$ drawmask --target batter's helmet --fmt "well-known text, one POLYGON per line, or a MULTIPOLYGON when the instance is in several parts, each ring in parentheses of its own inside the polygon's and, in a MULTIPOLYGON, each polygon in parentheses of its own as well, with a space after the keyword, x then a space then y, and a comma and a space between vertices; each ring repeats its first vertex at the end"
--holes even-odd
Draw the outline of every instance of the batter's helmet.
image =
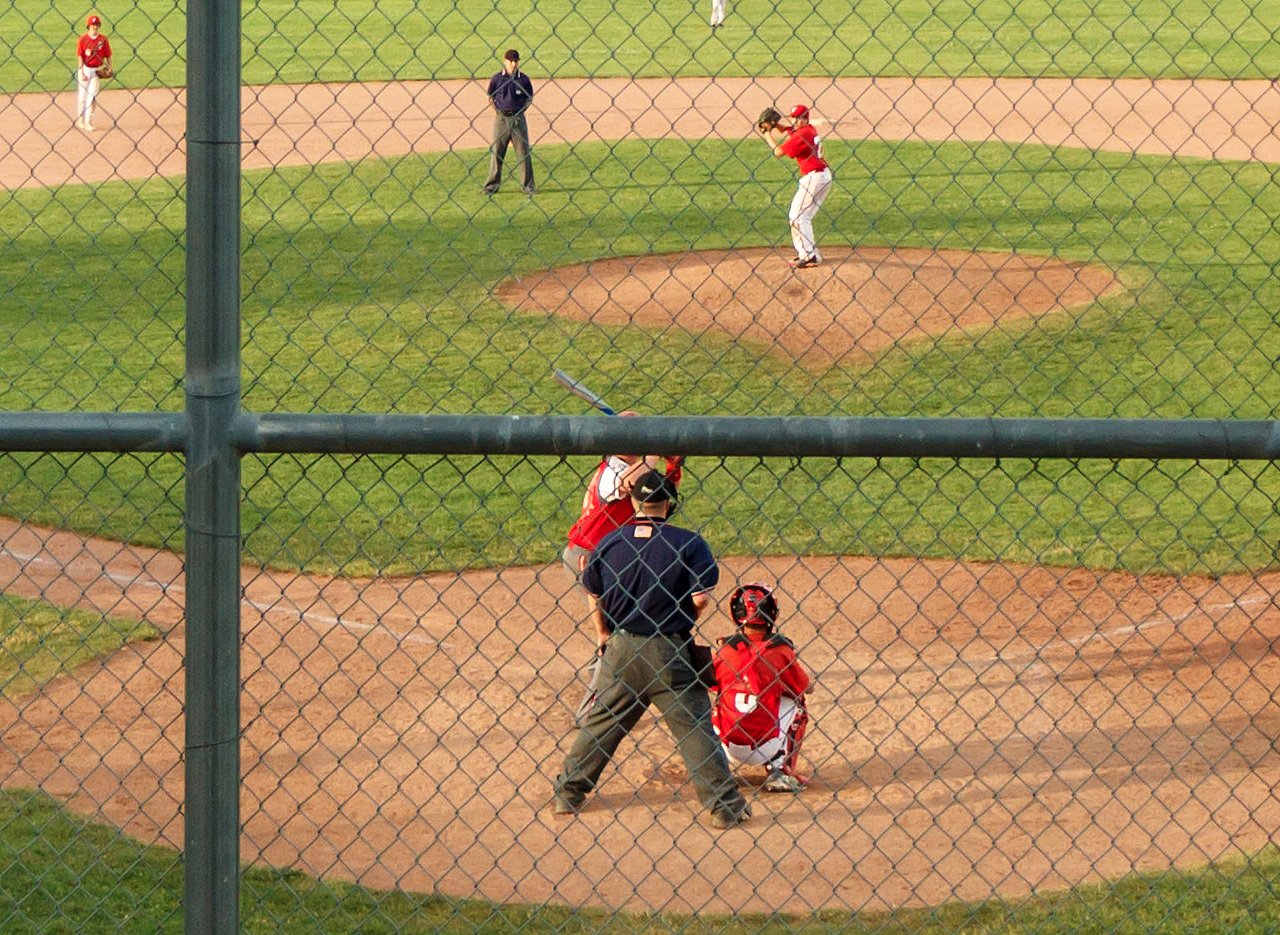
POLYGON ((740 627, 749 624, 764 626, 771 634, 777 621, 778 615, 778 605, 772 591, 768 586, 758 583, 750 583, 738 587, 731 597, 730 606, 731 617, 736 625, 740 627))

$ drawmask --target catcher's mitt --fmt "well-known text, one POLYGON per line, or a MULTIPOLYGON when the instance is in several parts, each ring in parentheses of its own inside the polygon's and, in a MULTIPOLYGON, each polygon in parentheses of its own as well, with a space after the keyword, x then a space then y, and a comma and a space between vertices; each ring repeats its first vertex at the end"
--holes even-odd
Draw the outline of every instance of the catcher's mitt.
POLYGON ((98 77, 101 79, 111 79, 114 75, 114 69, 109 65, 102 65, 97 70, 98 77))
POLYGON ((782 118, 781 112, 772 107, 767 107, 760 115, 756 123, 757 129, 762 132, 766 132, 771 129, 778 126, 782 118))

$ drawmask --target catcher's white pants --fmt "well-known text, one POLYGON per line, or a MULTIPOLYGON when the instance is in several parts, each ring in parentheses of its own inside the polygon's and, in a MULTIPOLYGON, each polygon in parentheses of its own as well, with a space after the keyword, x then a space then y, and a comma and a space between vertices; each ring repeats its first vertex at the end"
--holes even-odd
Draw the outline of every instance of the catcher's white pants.
POLYGON ((712 10, 710 22, 710 26, 717 26, 723 24, 726 13, 726 0, 712 0, 712 10))
POLYGON ((777 768, 783 764, 789 752, 787 748, 788 734, 799 710, 795 699, 783 697, 779 701, 778 725, 779 729, 778 735, 755 746, 722 742, 722 746, 731 760, 745 765, 766 766, 777 768))
POLYGON ((816 246, 812 221, 831 189, 833 178, 829 168, 820 171, 807 173, 800 178, 798 189, 789 209, 789 221, 793 241, 798 257, 802 259, 814 256, 820 257, 816 246))
POLYGON ((92 113, 94 101, 99 92, 101 81, 96 68, 91 68, 82 64, 77 69, 77 120, 87 126, 92 124, 92 113))

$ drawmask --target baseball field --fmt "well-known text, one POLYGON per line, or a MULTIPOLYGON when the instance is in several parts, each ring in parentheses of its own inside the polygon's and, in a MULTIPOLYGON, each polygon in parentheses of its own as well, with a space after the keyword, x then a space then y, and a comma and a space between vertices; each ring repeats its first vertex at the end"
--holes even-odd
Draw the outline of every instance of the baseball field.
MULTIPOLYGON (((394 30, 388 4, 347 4, 310 22, 322 62, 295 54, 288 10, 258 3, 246 16, 245 95, 244 261, 245 408, 288 411, 582 412, 550 378, 553 365, 585 377, 613 403, 654 413, 1271 417, 1274 370, 1276 87, 1257 70, 1275 44, 1246 5, 1177 4, 1169 17, 1021 4, 949 20, 947 5, 858 8, 828 1, 794 14, 746 2, 714 40, 688 3, 617 12, 600 2, 501 8, 520 28, 448 14, 394 30), (796 95, 814 103, 838 184, 818 222, 828 264, 802 283, 782 262, 794 172, 749 135, 758 108, 796 95), (508 44, 529 48, 538 196, 480 194, 488 124, 481 82, 508 44)), ((1280 829, 1273 801, 1276 473, 1269 464, 691 461, 683 521, 704 531, 733 576, 777 579, 795 615, 786 628, 816 672, 813 789, 791 802, 760 802, 757 837, 706 833, 662 731, 646 734, 578 823, 557 827, 542 812, 588 647, 554 560, 590 461, 290 457, 245 460, 246 858, 386 890, 689 913, 838 911, 840 927, 952 931, 964 925, 1071 927, 1140 908, 1165 886, 1189 901, 1228 878, 1245 905, 1275 872, 1269 855, 1188 877, 1167 874, 1025 903, 854 919, 843 913, 1026 895, 1258 850, 1280 829)), ((2 405, 13 410, 182 408, 182 127, 181 18, 144 2, 109 20, 114 42, 137 17, 153 17, 100 104, 108 129, 92 140, 71 130, 64 74, 26 37, 0 70, 3 104, 6 257, 2 405)), ((178 458, 0 457, 6 524, 0 559, 22 623, 50 602, 153 625, 160 635, 11 694, 0 775, 157 844, 180 844, 181 478, 178 458)), ((403 896, 374 902, 403 928, 475 918, 403 896)), ((37 799, 22 805, 41 824, 75 824, 37 799)), ((57 49, 68 44, 44 19, 31 34, 57 49)), ((372 898, 325 884, 320 900, 372 898)))

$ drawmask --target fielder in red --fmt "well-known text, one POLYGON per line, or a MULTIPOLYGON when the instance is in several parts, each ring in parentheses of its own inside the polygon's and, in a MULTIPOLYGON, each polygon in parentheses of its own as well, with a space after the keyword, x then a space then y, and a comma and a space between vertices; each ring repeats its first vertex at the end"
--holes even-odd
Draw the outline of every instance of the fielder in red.
POLYGON ((92 116, 94 102, 100 90, 99 68, 111 66, 112 49, 108 38, 100 33, 101 19, 95 14, 90 14, 86 21, 86 32, 78 40, 76 73, 77 87, 77 114, 75 122, 76 127, 88 131, 93 131, 92 116))
POLYGON ((731 598, 730 611, 738 632, 722 641, 714 659, 716 701, 712 713, 713 727, 731 761, 767 767, 768 773, 762 789, 767 792, 800 792, 809 780, 797 771, 797 760, 808 722, 805 693, 812 683, 789 640, 774 632, 779 609, 771 589, 762 584, 747 584, 738 588, 731 598))
POLYGON ((775 156, 796 159, 800 175, 799 187, 790 207, 788 216, 796 257, 788 261, 794 268, 805 268, 819 265, 823 258, 817 248, 813 228, 813 219, 831 190, 833 178, 829 165, 825 160, 821 140, 810 123, 810 110, 805 104, 796 104, 789 113, 795 122, 793 126, 774 125, 768 129, 768 142, 776 142, 775 131, 786 136, 772 148, 775 156))

